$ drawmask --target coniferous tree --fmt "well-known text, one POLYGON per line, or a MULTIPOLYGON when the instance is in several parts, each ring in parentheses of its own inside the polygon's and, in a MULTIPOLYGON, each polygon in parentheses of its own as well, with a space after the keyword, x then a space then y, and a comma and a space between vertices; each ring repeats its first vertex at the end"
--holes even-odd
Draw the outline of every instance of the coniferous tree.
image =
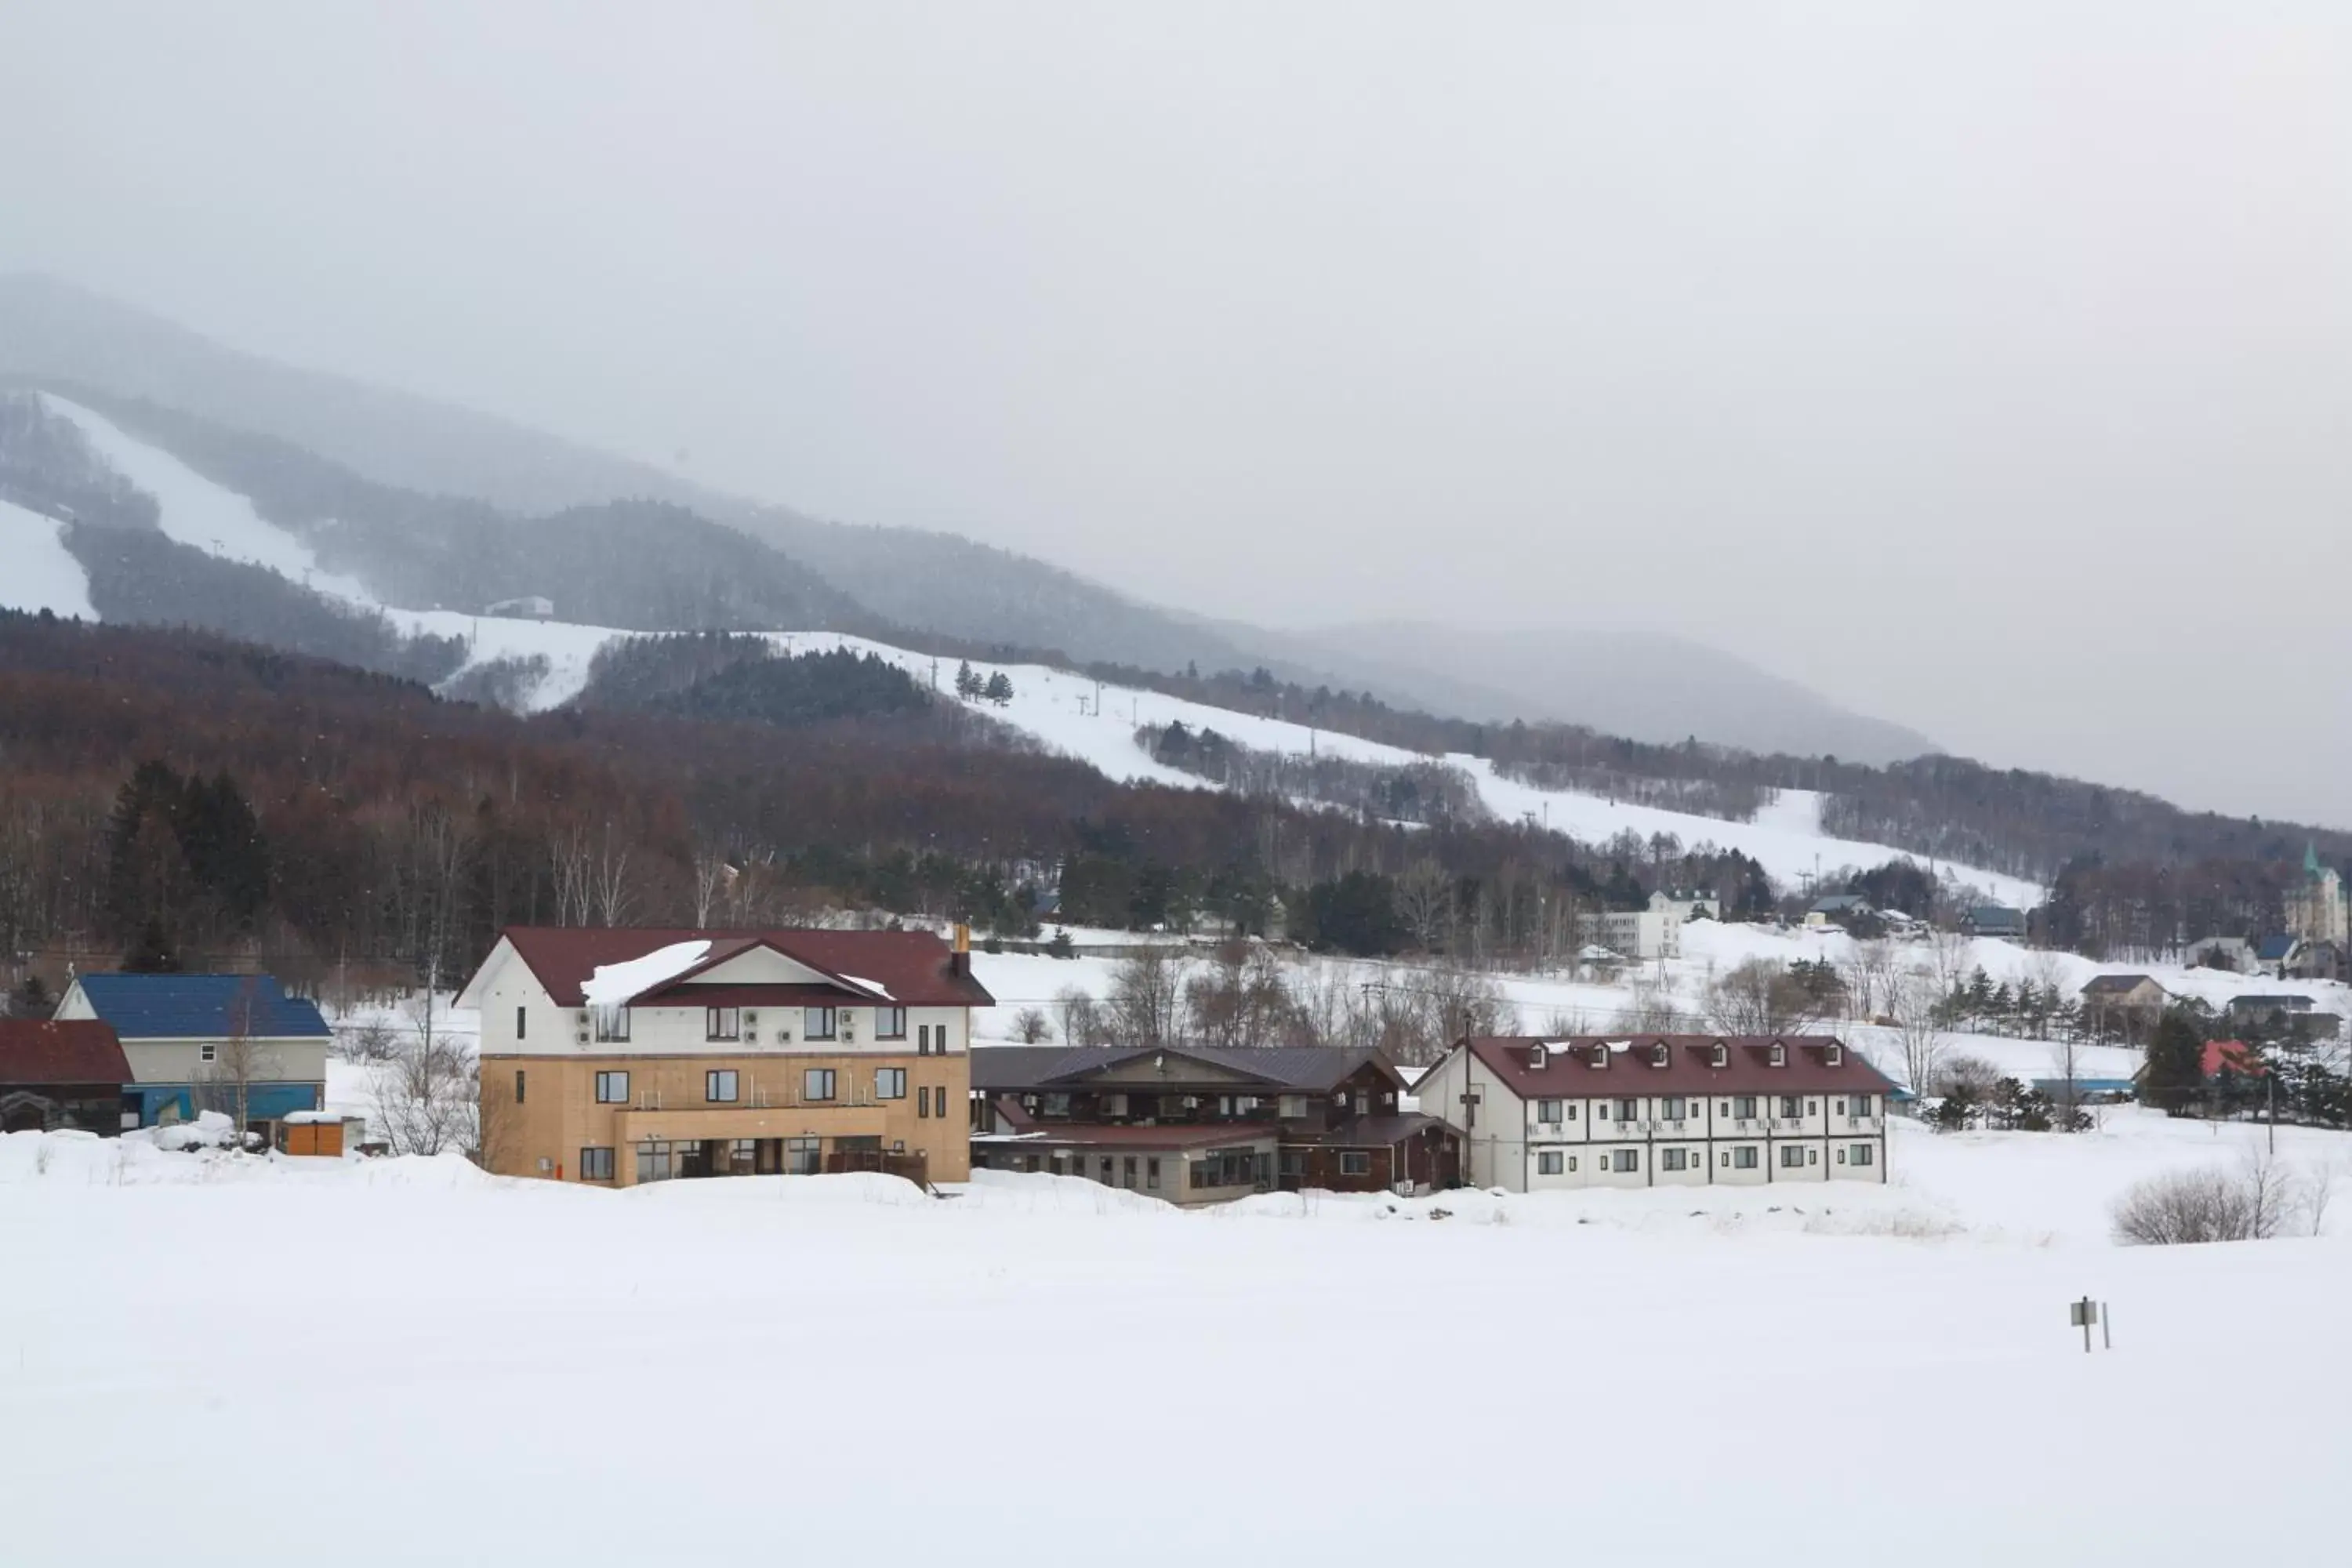
POLYGON ((983 691, 983 683, 974 671, 968 661, 960 661, 955 679, 955 690, 958 697, 969 700, 978 698, 983 691))
POLYGON ((2181 1013, 2168 1012, 2159 1024, 2149 1045, 2145 1080, 2147 1101, 2173 1115, 2184 1114, 2201 1090, 2203 1042, 2194 1024, 2181 1013))
POLYGON ((1008 705, 1013 695, 1013 689, 1008 678, 1003 671, 992 672, 986 681, 983 693, 987 700, 1000 706, 1008 705))

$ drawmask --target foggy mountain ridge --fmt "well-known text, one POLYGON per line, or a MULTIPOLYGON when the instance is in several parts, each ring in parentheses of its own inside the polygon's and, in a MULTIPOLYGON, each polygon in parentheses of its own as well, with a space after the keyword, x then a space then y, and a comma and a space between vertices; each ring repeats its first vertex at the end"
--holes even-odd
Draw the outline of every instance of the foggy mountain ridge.
POLYGON ((1389 702, 1476 720, 1556 720, 1652 742, 1699 739, 1745 749, 1885 763, 1933 749, 1914 731, 1850 712, 1718 649, 1651 632, 1507 633, 1394 622, 1297 633, 1221 621, 1148 604, 1054 564, 954 534, 815 519, 779 504, 748 500, 490 415, 236 351, 163 318, 45 275, 0 276, 0 380, 80 397, 308 535, 329 564, 365 577, 389 603, 467 607, 528 593, 546 593, 562 617, 646 630, 790 625, 883 635, 892 626, 977 644, 1054 650, 1076 661, 1163 670, 1265 668, 1285 681, 1371 690, 1389 702), (624 584, 582 549, 583 533, 664 582, 624 584), (751 550, 724 537, 738 531, 775 548, 751 550))
POLYGON ((1559 629, 1454 628, 1424 622, 1361 623, 1297 635, 1303 656, 1358 666, 1377 660, 1384 680, 1420 705, 1443 709, 1462 689, 1495 690, 1504 710, 1527 721, 1572 723, 1628 739, 1668 745, 1691 737, 1761 754, 1827 756, 1877 765, 1938 751, 1928 737, 1901 725, 1842 710, 1804 688, 1717 648, 1672 633, 1623 625, 1585 625, 1580 619, 1559 629))

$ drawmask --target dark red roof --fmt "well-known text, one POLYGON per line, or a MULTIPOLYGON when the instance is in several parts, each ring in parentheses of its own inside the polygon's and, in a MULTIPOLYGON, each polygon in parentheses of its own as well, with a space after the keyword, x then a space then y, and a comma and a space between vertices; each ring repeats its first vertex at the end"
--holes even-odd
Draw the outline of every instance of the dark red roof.
POLYGON ((2218 1078, 2225 1071, 2243 1076, 2264 1076, 2269 1069, 2256 1059, 2251 1047, 2244 1042, 2234 1040, 2216 1040, 2204 1043, 2200 1066, 2201 1075, 2208 1079, 2218 1078))
POLYGON ((763 944, 844 984, 836 1001, 874 1000, 857 985, 866 981, 888 992, 887 1001, 908 1005, 992 1005, 993 998, 971 974, 952 973, 952 952, 945 941, 928 931, 795 929, 756 930, 509 927, 501 933, 559 1005, 583 1006, 583 986, 600 966, 617 964, 684 942, 709 941, 712 950, 695 969, 700 971, 763 944))
POLYGON ((0 1085, 66 1085, 129 1084, 133 1078, 113 1026, 104 1021, 0 1020, 0 1085))
POLYGON ((991 1142, 997 1146, 1054 1146, 1150 1149, 1188 1149, 1262 1141, 1280 1141, 1281 1129, 1274 1123, 1233 1122, 1141 1125, 1130 1124, 1034 1122, 1018 1134, 985 1134, 975 1136, 974 1142, 991 1142))
POLYGON ((1740 1037, 1636 1035, 1618 1036, 1472 1037, 1462 1043, 1523 1100, 1676 1094, 1695 1097, 1720 1093, 1756 1094, 1833 1091, 1891 1092, 1895 1086, 1861 1054, 1829 1036, 1740 1037), (1783 1046, 1783 1066, 1772 1066, 1772 1047, 1783 1046), (1713 1066, 1717 1046, 1725 1047, 1726 1066, 1713 1066), (1607 1052, 1607 1067, 1595 1066, 1596 1052, 1607 1052), (1833 1049, 1843 1058, 1833 1066, 1829 1058, 1833 1049), (1662 1046, 1665 1066, 1655 1065, 1662 1046), (1535 1066, 1539 1047, 1544 1065, 1535 1066))

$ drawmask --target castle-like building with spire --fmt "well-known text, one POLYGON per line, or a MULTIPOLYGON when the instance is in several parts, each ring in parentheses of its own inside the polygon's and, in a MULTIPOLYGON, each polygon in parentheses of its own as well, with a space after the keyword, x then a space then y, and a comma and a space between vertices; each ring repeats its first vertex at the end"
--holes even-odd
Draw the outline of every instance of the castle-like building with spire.
POLYGON ((2286 931, 2305 943, 2330 942, 2341 949, 2347 942, 2347 927, 2352 927, 2352 910, 2348 910, 2344 880, 2336 869, 2323 866, 2311 845, 2307 844, 2301 881, 2288 889, 2284 901, 2286 931))

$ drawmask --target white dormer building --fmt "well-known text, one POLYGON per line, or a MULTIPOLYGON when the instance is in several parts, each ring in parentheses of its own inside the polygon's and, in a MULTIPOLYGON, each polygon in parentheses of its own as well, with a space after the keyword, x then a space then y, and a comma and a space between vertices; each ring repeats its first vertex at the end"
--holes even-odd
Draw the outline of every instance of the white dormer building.
POLYGON ((929 932, 814 930, 729 931, 560 928, 509 928, 457 998, 479 1011, 484 1163, 496 1173, 620 1185, 676 1177, 884 1169, 933 1182, 967 1176, 970 1010, 993 1002, 971 973, 968 933, 959 927, 953 947, 929 932))
POLYGON ((1518 1192, 1596 1186, 1633 1187, 1886 1180, 1886 1113, 1893 1083, 1834 1037, 1473 1037, 1460 1041, 1414 1085, 1419 1106, 1461 1128, 1471 1184, 1518 1192))

